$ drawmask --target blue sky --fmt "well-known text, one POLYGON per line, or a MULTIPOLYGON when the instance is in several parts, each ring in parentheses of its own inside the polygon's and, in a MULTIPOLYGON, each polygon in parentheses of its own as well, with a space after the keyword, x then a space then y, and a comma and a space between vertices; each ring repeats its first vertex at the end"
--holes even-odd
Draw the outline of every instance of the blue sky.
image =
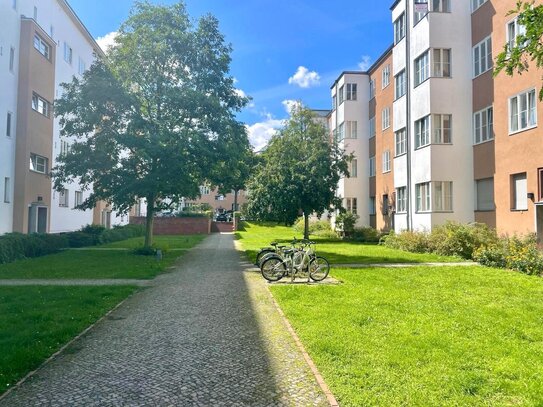
MULTIPOLYGON (((285 101, 300 100, 309 107, 327 109, 330 105, 329 87, 341 71, 359 69, 360 64, 368 66, 392 43, 392 30, 389 6, 392 1, 346 0, 327 1, 321 0, 185 0, 191 16, 198 17, 209 12, 219 18, 221 30, 233 48, 231 73, 237 80, 236 86, 246 94, 253 97, 252 104, 239 115, 239 119, 247 124, 253 144, 259 148, 288 115, 285 101)), ((117 30, 121 22, 125 20, 132 6, 132 0, 69 0, 71 5, 93 35, 98 38, 117 30)), ((174 3, 174 0, 166 0, 159 3, 174 3)))

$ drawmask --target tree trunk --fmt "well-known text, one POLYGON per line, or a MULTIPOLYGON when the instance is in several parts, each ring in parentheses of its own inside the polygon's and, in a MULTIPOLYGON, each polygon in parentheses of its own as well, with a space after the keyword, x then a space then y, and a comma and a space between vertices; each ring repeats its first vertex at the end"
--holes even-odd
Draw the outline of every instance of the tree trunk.
POLYGON ((236 212, 238 211, 238 189, 235 189, 234 192, 234 206, 233 211, 236 212))
POLYGON ((146 226, 146 230, 145 235, 144 248, 151 248, 153 241, 153 236, 154 214, 155 209, 154 206, 154 198, 150 197, 151 199, 147 198, 147 203, 146 226))
POLYGON ((304 239, 309 239, 309 214, 304 211, 304 239))

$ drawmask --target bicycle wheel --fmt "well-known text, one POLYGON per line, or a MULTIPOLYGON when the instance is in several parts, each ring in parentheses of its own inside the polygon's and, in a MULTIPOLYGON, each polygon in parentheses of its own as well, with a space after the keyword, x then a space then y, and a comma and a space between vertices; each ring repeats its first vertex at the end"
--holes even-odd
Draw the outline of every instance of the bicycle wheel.
POLYGON ((323 257, 318 256, 311 260, 309 267, 310 271, 310 278, 314 281, 321 281, 325 279, 328 275, 330 270, 330 266, 328 261, 323 257))
POLYGON ((281 258, 277 256, 271 257, 267 259, 262 263, 261 268, 261 272, 263 277, 267 280, 272 282, 280 280, 286 272, 286 267, 281 258))
POLYGON ((267 254, 271 253, 275 253, 275 250, 270 248, 266 248, 259 251, 256 257, 255 265, 260 265, 262 257, 267 254))

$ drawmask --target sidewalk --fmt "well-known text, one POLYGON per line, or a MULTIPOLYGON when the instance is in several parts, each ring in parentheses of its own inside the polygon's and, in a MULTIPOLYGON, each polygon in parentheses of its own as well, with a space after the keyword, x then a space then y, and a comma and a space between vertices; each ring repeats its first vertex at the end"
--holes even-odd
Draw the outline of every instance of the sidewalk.
POLYGON ((274 306, 264 281, 253 273, 241 272, 248 266, 234 249, 233 235, 215 234, 185 254, 174 271, 157 277, 150 286, 133 296, 107 318, 19 387, 0 400, 0 406, 126 406, 324 406, 329 404, 274 306))

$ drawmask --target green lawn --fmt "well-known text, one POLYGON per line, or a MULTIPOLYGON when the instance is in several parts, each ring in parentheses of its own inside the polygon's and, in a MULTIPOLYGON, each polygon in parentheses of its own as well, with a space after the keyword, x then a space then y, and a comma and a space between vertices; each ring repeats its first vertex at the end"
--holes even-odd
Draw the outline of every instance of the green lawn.
MULTIPOLYGON (((317 252, 328 259, 331 264, 358 264, 381 263, 410 263, 433 262, 454 262, 461 261, 460 259, 432 254, 416 254, 392 249, 376 244, 368 244, 331 239, 326 239, 315 236, 310 237, 317 242, 317 252)), ((242 229, 236 233, 237 237, 251 260, 256 259, 256 253, 263 247, 267 247, 273 241, 282 241, 289 242, 295 237, 301 240, 302 234, 295 232, 292 227, 287 227, 270 224, 262 225, 254 223, 245 222, 242 229)))
POLYGON ((338 286, 270 286, 273 293, 342 406, 542 406, 543 395, 543 281, 539 278, 497 269, 464 267, 419 267, 399 269, 334 269, 331 274, 345 283, 338 286))
POLYGON ((14 384, 26 374, 37 367, 48 357, 134 291, 135 287, 0 287, 0 394, 14 384))
MULTIPOLYGON (((193 247, 204 239, 208 235, 186 235, 182 236, 153 236, 153 246, 161 248, 178 249, 184 249, 193 247)), ((142 247, 144 243, 144 237, 137 237, 126 240, 98 246, 98 248, 132 248, 142 247)))

